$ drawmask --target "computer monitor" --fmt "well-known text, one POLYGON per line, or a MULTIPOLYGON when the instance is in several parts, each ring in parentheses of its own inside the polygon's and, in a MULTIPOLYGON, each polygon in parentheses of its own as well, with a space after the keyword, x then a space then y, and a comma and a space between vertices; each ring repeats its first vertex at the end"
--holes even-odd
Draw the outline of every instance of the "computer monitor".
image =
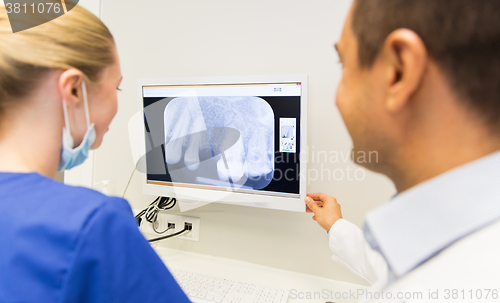
POLYGON ((140 107, 144 116, 143 145, 146 165, 143 177, 143 192, 147 194, 174 197, 182 201, 196 202, 200 201, 224 203, 301 212, 305 211, 307 158, 307 75, 285 75, 280 76, 222 77, 159 79, 142 79, 138 81, 140 107))

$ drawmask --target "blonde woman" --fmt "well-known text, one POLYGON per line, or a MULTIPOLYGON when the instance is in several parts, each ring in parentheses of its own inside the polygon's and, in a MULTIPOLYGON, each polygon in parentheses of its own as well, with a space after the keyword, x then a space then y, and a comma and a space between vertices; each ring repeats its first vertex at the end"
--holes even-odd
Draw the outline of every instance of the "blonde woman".
POLYGON ((78 165, 84 161, 90 148, 99 147, 111 121, 117 112, 117 100, 116 91, 122 78, 117 53, 112 35, 100 20, 84 9, 78 6, 65 15, 43 25, 13 34, 11 30, 5 8, 0 5, 0 302, 189 302, 162 262, 139 232, 128 203, 122 199, 109 197, 88 189, 68 186, 53 180, 57 172, 78 165))

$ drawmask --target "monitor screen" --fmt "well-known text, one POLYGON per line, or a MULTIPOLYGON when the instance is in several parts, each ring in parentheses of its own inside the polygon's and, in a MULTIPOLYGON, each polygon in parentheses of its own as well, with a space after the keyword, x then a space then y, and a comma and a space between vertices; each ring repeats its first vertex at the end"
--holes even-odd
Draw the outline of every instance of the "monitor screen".
POLYGON ((301 176, 301 172, 305 171, 306 161, 301 161, 301 151, 305 147, 306 81, 303 77, 267 77, 246 78, 224 78, 148 80, 140 80, 141 105, 144 116, 144 141, 146 166, 145 179, 145 191, 192 200, 214 200, 211 202, 233 203, 252 206, 304 211, 305 180, 301 176))

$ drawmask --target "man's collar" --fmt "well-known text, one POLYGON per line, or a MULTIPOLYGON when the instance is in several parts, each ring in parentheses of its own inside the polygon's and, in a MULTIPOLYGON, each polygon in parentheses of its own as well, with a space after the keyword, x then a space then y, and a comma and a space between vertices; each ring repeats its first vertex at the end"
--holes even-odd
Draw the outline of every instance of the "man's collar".
POLYGON ((381 252, 398 278, 403 276, 410 271, 456 241, 500 219, 500 151, 491 155, 452 170, 412 188, 394 197, 391 202, 384 205, 369 213, 367 217, 367 226, 381 252))

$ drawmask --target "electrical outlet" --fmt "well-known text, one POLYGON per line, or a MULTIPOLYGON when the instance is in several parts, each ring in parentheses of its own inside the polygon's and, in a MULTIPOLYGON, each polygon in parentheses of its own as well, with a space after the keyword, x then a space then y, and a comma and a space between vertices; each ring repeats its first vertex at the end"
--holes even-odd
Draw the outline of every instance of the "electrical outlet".
POLYGON ((148 222, 143 218, 140 228, 140 231, 149 238, 160 237, 158 236, 164 235, 171 234, 182 231, 185 228, 186 224, 191 224, 192 228, 191 231, 186 232, 174 238, 195 241, 199 241, 199 236, 200 218, 173 215, 161 212, 160 212, 157 219, 158 225, 157 230, 162 231, 169 227, 173 225, 174 228, 161 235, 156 233, 152 228, 152 224, 148 222))
POLYGON ((199 218, 192 217, 188 217, 180 216, 181 224, 182 227, 184 228, 187 224, 191 224, 192 230, 178 237, 181 239, 183 239, 195 241, 199 241, 200 220, 199 218))

